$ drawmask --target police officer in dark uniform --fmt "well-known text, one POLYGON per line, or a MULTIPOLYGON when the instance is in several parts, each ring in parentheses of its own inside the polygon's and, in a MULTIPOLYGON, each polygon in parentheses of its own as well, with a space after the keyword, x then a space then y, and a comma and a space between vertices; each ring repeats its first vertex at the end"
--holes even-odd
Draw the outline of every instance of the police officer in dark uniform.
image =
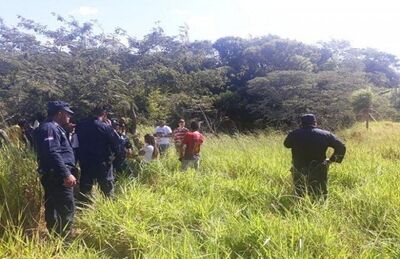
POLYGON ((301 117, 301 128, 295 130, 289 133, 284 142, 284 146, 287 148, 291 148, 292 154, 292 161, 293 165, 292 170, 293 179, 295 187, 295 191, 298 196, 303 196, 307 191, 312 194, 326 198, 327 194, 327 176, 329 164, 333 162, 341 163, 344 157, 346 150, 345 145, 333 134, 327 131, 317 128, 316 117, 312 114, 306 114, 301 117), (333 155, 329 158, 326 157, 326 152, 329 146, 334 149, 333 155))
POLYGON ((76 131, 79 143, 79 159, 81 169, 80 188, 81 193, 79 196, 80 201, 84 202, 88 202, 95 180, 98 183, 103 194, 108 197, 112 197, 114 189, 113 160, 119 155, 119 149, 120 139, 118 135, 112 127, 110 122, 107 117, 107 110, 103 108, 96 108, 94 111, 94 116, 77 125, 76 131))
POLYGON ((75 160, 73 151, 63 126, 68 124, 71 116, 73 112, 67 103, 60 101, 53 101, 48 103, 48 119, 37 128, 34 133, 36 147, 39 167, 38 170, 41 177, 41 181, 44 191, 44 196, 45 218, 47 229, 51 232, 55 232, 60 235, 65 235, 69 233, 73 220, 75 209, 73 187, 76 183, 76 179, 73 174, 75 167, 75 160))

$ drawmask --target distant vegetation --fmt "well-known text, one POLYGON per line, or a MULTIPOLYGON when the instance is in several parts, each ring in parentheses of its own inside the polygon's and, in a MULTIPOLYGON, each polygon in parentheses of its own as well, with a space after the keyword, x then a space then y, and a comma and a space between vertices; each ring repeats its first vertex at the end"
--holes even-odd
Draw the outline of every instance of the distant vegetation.
POLYGON ((5 120, 12 122, 21 117, 32 119, 44 113, 47 100, 62 99, 70 102, 78 112, 77 119, 86 116, 91 107, 97 104, 112 105, 117 115, 129 117, 134 108, 141 119, 150 122, 163 118, 173 121, 182 116, 203 118, 205 114, 210 119, 212 127, 245 130, 269 127, 292 127, 297 124, 298 114, 312 111, 320 116, 322 124, 331 128, 346 127, 354 123, 358 114, 354 112, 351 100, 352 93, 361 89, 370 89, 375 95, 374 109, 378 118, 397 119, 400 106, 398 88, 400 80, 398 57, 372 49, 357 49, 342 41, 322 42, 316 45, 309 45, 271 35, 247 39, 235 37, 224 37, 214 41, 190 41, 190 29, 182 25, 179 36, 167 36, 161 27, 155 27, 142 39, 138 39, 119 28, 112 33, 106 33, 94 22, 79 23, 72 18, 65 18, 55 15, 59 23, 59 28, 51 28, 21 17, 17 27, 9 27, 0 18, 0 116, 5 120))

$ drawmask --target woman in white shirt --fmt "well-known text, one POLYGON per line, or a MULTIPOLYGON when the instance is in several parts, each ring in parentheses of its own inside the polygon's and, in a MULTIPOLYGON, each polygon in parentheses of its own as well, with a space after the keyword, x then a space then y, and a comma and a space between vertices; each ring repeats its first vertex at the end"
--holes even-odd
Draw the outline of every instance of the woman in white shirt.
POLYGON ((159 153, 156 145, 154 136, 150 135, 151 134, 147 134, 144 136, 145 146, 140 150, 139 154, 144 156, 143 159, 144 162, 147 163, 151 162, 152 160, 157 158, 159 153))

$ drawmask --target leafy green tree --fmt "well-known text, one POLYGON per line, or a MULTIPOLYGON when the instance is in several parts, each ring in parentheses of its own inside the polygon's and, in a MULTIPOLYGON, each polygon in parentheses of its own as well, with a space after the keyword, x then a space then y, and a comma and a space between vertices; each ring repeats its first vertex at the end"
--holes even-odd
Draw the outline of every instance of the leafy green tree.
POLYGON ((108 105, 113 106, 117 116, 124 116, 136 121, 136 112, 140 121, 152 122, 161 118, 173 121, 182 116, 193 117, 209 121, 213 128, 225 121, 239 129, 249 129, 269 127, 293 127, 297 122, 297 117, 303 112, 314 112, 320 115, 320 121, 332 128, 350 125, 355 120, 350 99, 351 93, 369 84, 374 92, 390 92, 379 96, 381 105, 376 107, 384 117, 396 117, 393 107, 400 108, 396 92, 399 84, 399 65, 396 56, 370 49, 358 49, 343 41, 331 41, 314 46, 272 35, 246 39, 235 37, 224 37, 214 41, 190 41, 188 25, 181 26, 178 36, 167 35, 158 23, 141 40, 129 35, 121 28, 116 28, 113 33, 96 32, 97 23, 93 21, 81 23, 72 17, 66 18, 53 14, 60 24, 55 30, 21 16, 17 27, 8 27, 0 18, 0 117, 6 120, 22 117, 33 119, 37 113, 43 113, 49 100, 62 99, 71 103, 77 112, 77 119, 87 116, 95 105, 108 105))
POLYGON ((373 111, 372 107, 374 98, 374 95, 370 88, 366 89, 362 89, 357 91, 353 93, 352 98, 352 104, 353 108, 357 115, 361 116, 365 120, 367 130, 369 127, 369 123, 370 119, 374 119, 372 115, 372 111, 373 111))

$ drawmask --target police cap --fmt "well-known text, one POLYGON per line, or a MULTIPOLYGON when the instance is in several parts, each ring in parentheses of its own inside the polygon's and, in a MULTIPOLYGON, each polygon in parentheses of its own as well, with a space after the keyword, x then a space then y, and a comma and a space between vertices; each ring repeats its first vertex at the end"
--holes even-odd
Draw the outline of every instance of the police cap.
POLYGON ((69 113, 70 114, 74 114, 74 113, 70 108, 68 103, 63 101, 50 101, 48 104, 47 110, 49 114, 54 114, 58 112, 59 111, 65 111, 69 113))
POLYGON ((306 126, 315 125, 316 123, 316 116, 313 114, 306 114, 301 117, 301 122, 302 126, 306 126))

